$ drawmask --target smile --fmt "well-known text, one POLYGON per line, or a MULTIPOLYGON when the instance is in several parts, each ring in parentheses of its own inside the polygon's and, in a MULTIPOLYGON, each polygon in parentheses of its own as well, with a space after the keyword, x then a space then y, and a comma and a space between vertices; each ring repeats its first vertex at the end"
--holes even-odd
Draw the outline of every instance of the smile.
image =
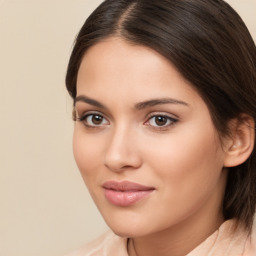
POLYGON ((110 203, 115 205, 118 206, 129 206, 134 204, 142 199, 146 197, 156 189, 152 187, 149 187, 139 184, 127 181, 120 182, 112 181, 108 181, 103 184, 104 192, 104 194, 106 198, 110 203))

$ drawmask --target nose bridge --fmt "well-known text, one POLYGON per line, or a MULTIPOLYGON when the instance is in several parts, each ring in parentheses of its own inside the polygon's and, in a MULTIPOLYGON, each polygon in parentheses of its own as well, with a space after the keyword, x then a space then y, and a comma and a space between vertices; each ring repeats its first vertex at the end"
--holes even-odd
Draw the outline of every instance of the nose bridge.
POLYGON ((140 167, 140 156, 138 155, 136 141, 135 132, 132 127, 124 123, 122 123, 113 127, 111 132, 111 136, 109 137, 109 141, 106 149, 105 160, 105 165, 110 169, 114 171, 118 171, 123 170, 128 168, 132 168, 132 169, 140 167))

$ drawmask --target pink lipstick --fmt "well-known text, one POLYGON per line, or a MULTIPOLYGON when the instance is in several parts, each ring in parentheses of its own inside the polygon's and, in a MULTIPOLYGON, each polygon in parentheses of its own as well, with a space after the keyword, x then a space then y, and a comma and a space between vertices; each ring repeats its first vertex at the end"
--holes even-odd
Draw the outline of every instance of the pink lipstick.
POLYGON ((118 182, 114 181, 108 181, 103 184, 104 192, 106 199, 111 203, 118 206, 129 206, 134 204, 147 196, 155 190, 155 188, 146 186, 139 184, 127 181, 118 182))

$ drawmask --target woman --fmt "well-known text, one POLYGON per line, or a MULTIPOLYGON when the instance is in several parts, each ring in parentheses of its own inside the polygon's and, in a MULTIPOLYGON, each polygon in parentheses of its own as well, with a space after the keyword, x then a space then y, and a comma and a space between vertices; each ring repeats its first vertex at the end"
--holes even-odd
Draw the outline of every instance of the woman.
POLYGON ((252 229, 256 200, 255 124, 256 114, 256 50, 254 42, 240 17, 228 4, 221 0, 105 0, 88 18, 77 37, 67 70, 66 83, 67 89, 74 100, 74 155, 81 173, 92 197, 111 231, 72 255, 116 255, 120 256, 183 255, 256 255, 254 235, 252 229))

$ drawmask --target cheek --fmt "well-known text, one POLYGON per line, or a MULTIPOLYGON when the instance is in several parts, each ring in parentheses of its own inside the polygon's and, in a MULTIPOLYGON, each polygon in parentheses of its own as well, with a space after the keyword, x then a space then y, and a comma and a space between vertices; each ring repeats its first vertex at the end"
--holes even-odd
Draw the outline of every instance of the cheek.
POLYGON ((100 156, 99 151, 100 149, 98 145, 97 141, 91 139, 90 136, 85 136, 85 135, 79 128, 75 128, 73 138, 73 149, 75 160, 80 171, 86 183, 89 177, 93 177, 98 169, 100 162, 100 156))
POLYGON ((162 143, 161 151, 157 150, 148 154, 148 164, 159 186, 159 199, 157 213, 160 218, 176 222, 181 221, 204 207, 210 209, 214 203, 218 208, 218 201, 222 196, 223 189, 222 174, 222 152, 216 148, 216 142, 213 136, 209 137, 205 137, 201 134, 199 139, 195 136, 190 138, 185 136, 179 138, 179 140, 174 139, 162 143), (170 212, 172 213, 170 218, 170 212))
POLYGON ((207 192, 214 189, 220 176, 223 165, 223 153, 220 144, 217 139, 214 130, 207 130, 207 132, 194 132, 193 136, 188 133, 181 133, 181 135, 176 134, 169 139, 164 141, 159 141, 162 147, 155 146, 148 155, 148 160, 152 170, 158 177, 160 181, 160 186, 163 187, 167 197, 171 195, 180 195, 186 198, 191 195, 200 196, 200 193, 207 192))

